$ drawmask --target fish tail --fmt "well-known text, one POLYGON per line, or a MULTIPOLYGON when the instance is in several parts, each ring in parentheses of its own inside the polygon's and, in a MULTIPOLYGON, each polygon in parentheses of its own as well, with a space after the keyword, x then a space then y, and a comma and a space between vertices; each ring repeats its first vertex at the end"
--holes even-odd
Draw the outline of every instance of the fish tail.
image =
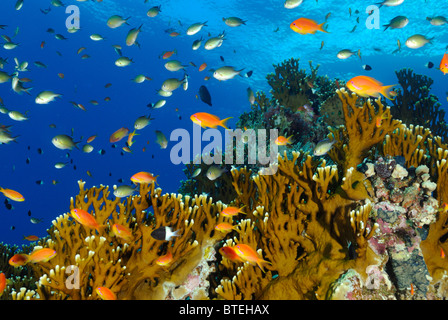
POLYGON ((326 22, 323 23, 318 25, 318 30, 326 33, 330 33, 324 29, 324 24, 325 26, 326 22))
MULTIPOLYGON (((96 228, 94 229, 99 233, 97 234, 101 234, 101 231, 105 229, 107 226, 108 225, 100 225, 96 228)), ((111 232, 113 233, 112 230, 111 232)))
POLYGON ((397 85, 388 85, 390 86, 385 86, 381 87, 381 89, 380 93, 388 99, 390 100, 394 100, 395 98, 389 93, 391 92, 393 87, 397 85))
POLYGON ((268 261, 264 260, 260 258, 261 259, 258 259, 256 263, 257 263, 257 264, 264 273, 266 272, 264 269, 264 267, 268 267, 266 266, 271 265, 273 264, 268 261))
POLYGON ((219 125, 226 129, 228 129, 227 125, 226 127, 226 122, 230 119, 234 117, 229 117, 227 118, 226 118, 222 120, 221 120, 219 125))
POLYGON ((287 141, 291 144, 294 142, 293 135, 290 135, 287 139, 287 141))
POLYGON ((173 232, 170 231, 173 229, 169 228, 169 232, 171 232, 171 233, 172 234, 168 237, 170 238, 167 238, 167 241, 170 241, 174 238, 172 237, 177 237, 181 235, 179 234, 181 230, 182 229, 179 229, 174 232, 173 232))

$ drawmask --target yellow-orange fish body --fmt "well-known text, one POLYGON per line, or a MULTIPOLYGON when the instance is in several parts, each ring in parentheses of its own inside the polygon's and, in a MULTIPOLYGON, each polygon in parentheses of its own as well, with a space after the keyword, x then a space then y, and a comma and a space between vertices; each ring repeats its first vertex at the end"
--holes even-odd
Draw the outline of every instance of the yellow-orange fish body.
POLYGON ((29 255, 29 259, 28 262, 33 263, 42 262, 46 262, 55 257, 57 254, 56 250, 49 248, 44 248, 36 250, 29 255))
POLYGON ((23 239, 30 241, 36 241, 40 238, 39 237, 34 235, 30 235, 28 236, 24 236, 23 239))
POLYGON ((225 246, 219 249, 219 253, 224 257, 230 260, 231 261, 236 261, 243 262, 243 260, 238 256, 233 248, 229 246, 225 246))
POLYGON ((448 53, 445 53, 441 60, 439 68, 441 72, 443 72, 444 75, 448 73, 448 53))
POLYGON ((223 222, 215 226, 215 229, 219 231, 224 233, 229 232, 233 230, 236 230, 236 226, 230 224, 225 222, 223 222))
POLYGON ((193 121, 193 122, 199 125, 203 128, 216 128, 219 126, 224 127, 222 128, 228 129, 226 125, 227 121, 233 117, 226 118, 222 120, 218 117, 214 115, 207 113, 203 112, 199 112, 194 114, 189 118, 193 121))
POLYGON ((29 259, 28 255, 18 253, 20 254, 16 254, 10 258, 8 262, 11 266, 15 267, 24 266, 29 260, 29 259))
POLYGON ((146 184, 153 183, 157 183, 156 182, 158 175, 156 176, 148 172, 138 172, 131 177, 130 180, 135 183, 148 183, 146 184))
POLYGON ((102 300, 117 300, 116 294, 112 292, 109 288, 105 287, 97 287, 95 291, 102 300))
POLYGON ((241 207, 241 208, 229 206, 227 207, 221 211, 221 214, 224 216, 232 216, 232 217, 239 214, 239 213, 246 214, 246 213, 240 210, 244 207, 241 207))
POLYGON ((349 89, 358 95, 362 97, 373 97, 378 98, 381 94, 385 97, 390 100, 394 100, 393 94, 391 94, 391 90, 396 85, 383 86, 383 84, 377 80, 371 77, 365 76, 356 76, 348 81, 346 85, 348 89, 349 89))
POLYGON ((12 200, 17 202, 21 202, 25 201, 25 199, 23 195, 18 192, 14 190, 2 188, 0 186, 0 192, 4 194, 4 196, 12 200))
POLYGON ((96 229, 99 233, 102 226, 98 224, 98 223, 93 216, 84 210, 77 208, 73 208, 70 212, 73 218, 79 223, 86 227, 94 229, 96 229))
POLYGON ((6 281, 6 277, 4 273, 2 272, 0 272, 0 296, 2 295, 6 287, 7 282, 6 281))
POLYGON ((112 143, 113 143, 117 142, 121 140, 128 135, 129 131, 129 129, 123 127, 114 132, 110 137, 109 141, 112 143))
POLYGON ((120 224, 114 224, 112 227, 112 235, 113 235, 122 239, 126 241, 127 242, 132 241, 133 237, 132 232, 129 228, 120 224))
POLYGON ((171 252, 168 252, 166 255, 162 256, 156 260, 156 264, 160 266, 167 266, 173 261, 173 257, 171 252))
POLYGON ((265 272, 264 269, 265 266, 272 263, 262 259, 256 251, 248 245, 244 244, 238 244, 233 247, 234 249, 236 254, 245 261, 246 261, 254 265, 258 265, 263 272, 265 272))
POLYGON ((292 136, 287 137, 281 136, 280 136, 275 140, 275 144, 279 145, 280 146, 284 146, 292 143, 292 136))
POLYGON ((325 33, 329 33, 329 32, 323 29, 325 22, 321 24, 319 24, 315 21, 311 19, 305 18, 302 17, 294 21, 290 24, 290 28, 294 31, 298 33, 303 35, 308 34, 315 34, 317 30, 325 33))

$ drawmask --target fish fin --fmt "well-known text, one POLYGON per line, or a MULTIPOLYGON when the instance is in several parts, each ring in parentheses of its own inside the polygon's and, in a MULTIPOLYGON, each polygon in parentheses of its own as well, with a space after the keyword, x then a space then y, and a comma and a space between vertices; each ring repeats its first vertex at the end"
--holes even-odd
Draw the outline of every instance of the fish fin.
POLYGON ((226 122, 230 119, 234 117, 229 117, 227 118, 226 118, 222 120, 221 120, 219 125, 226 129, 228 129, 227 125, 226 127, 226 122))
POLYGON ((242 214, 248 214, 240 210, 246 207, 246 205, 242 205, 244 206, 240 207, 238 212, 242 214))
POLYGON ((78 147, 78 143, 79 145, 82 141, 82 140, 75 142, 73 142, 75 147, 75 148, 79 150, 81 148, 78 147))
POLYGON ((330 33, 324 29, 324 24, 325 26, 326 22, 323 23, 318 25, 318 30, 326 33, 330 33))
MULTIPOLYGON (((100 225, 96 228, 94 229, 99 233, 97 234, 101 234, 101 230, 103 230, 109 226, 106 225, 100 225)), ((112 229, 110 232, 113 233, 112 229)))
POLYGON ((256 263, 257 263, 257 264, 263 272, 263 273, 267 272, 264 270, 264 266, 265 267, 269 265, 271 265, 273 264, 268 261, 264 260, 260 258, 256 263))
POLYGON ((287 137, 287 141, 291 144, 294 143, 294 139, 292 139, 293 135, 289 135, 291 136, 287 137))
POLYGON ((170 231, 173 229, 169 227, 169 229, 168 227, 169 231, 171 234, 168 239, 165 240, 170 241, 171 241, 173 237, 178 237, 180 236, 179 231, 180 233, 181 229, 179 229, 174 232, 170 231))
POLYGON ((381 87, 381 89, 380 93, 388 99, 390 100, 394 100, 395 98, 389 93, 391 92, 393 87, 398 86, 396 85, 388 85, 390 86, 385 86, 381 87))

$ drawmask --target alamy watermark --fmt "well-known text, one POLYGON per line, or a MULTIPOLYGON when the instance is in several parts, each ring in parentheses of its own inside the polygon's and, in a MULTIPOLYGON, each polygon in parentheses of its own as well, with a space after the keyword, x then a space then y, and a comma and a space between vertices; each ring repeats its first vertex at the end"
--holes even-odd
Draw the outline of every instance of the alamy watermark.
POLYGON ((67 18, 65 24, 67 29, 80 29, 80 10, 78 6, 74 5, 70 5, 66 7, 66 11, 65 12, 66 14, 70 14, 67 18))
POLYGON ((369 15, 366 20, 365 24, 367 29, 380 29, 380 10, 378 6, 374 5, 371 5, 366 8, 366 13, 369 15))
POLYGON ((68 267, 67 265, 65 272, 68 276, 65 282, 66 288, 71 290, 74 289, 80 289, 80 282, 79 267, 75 265, 69 265, 68 267))
POLYGON ((242 165, 246 164, 263 166, 267 170, 261 170, 260 174, 267 175, 271 175, 277 172, 276 164, 278 155, 278 146, 276 143, 278 136, 278 129, 270 129, 268 134, 268 129, 248 129, 243 131, 242 129, 229 129, 225 130, 224 140, 221 132, 217 129, 207 129, 202 133, 201 127, 197 125, 193 125, 193 137, 186 129, 180 128, 171 132, 170 141, 178 142, 171 148, 170 155, 170 159, 173 164, 186 164, 190 163, 197 164, 204 163, 208 165, 223 163, 223 157, 225 165, 242 165), (209 142, 209 143, 202 148, 202 142, 209 142), (224 158, 221 150, 224 149, 225 153, 224 158), (195 156, 191 158, 191 150, 195 156))

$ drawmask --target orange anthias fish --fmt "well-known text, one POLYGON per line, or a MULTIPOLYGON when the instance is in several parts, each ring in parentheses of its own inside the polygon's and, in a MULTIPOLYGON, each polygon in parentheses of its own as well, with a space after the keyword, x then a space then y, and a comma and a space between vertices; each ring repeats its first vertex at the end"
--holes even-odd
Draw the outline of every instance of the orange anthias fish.
POLYGON ((115 294, 109 288, 103 287, 97 287, 95 291, 102 300, 117 300, 117 298, 115 294))
POLYGON ((115 224, 112 226, 111 235, 121 238, 127 242, 131 241, 133 238, 132 231, 127 227, 120 224, 115 224))
POLYGON ((23 239, 30 241, 36 241, 40 238, 39 237, 34 235, 31 235, 27 236, 23 236, 23 239))
POLYGON ((163 52, 162 58, 165 59, 166 59, 170 58, 173 54, 177 54, 177 50, 175 49, 176 50, 168 51, 163 52))
POLYGON ((193 121, 193 122, 199 125, 203 128, 207 128, 208 127, 212 128, 216 128, 219 126, 224 127, 222 128, 228 129, 226 125, 227 121, 233 117, 226 118, 222 120, 216 116, 208 113, 203 112, 199 112, 194 114, 189 118, 193 121))
POLYGON ((445 213, 448 212, 448 203, 443 203, 439 209, 436 211, 441 212, 445 213))
POLYGON ((215 229, 219 231, 224 233, 226 232, 230 232, 232 230, 236 230, 237 228, 237 227, 228 223, 223 222, 215 226, 215 229))
POLYGON ((381 114, 383 115, 376 117, 376 124, 375 124, 377 128, 381 127, 382 123, 382 120, 384 120, 388 118, 389 117, 385 114, 381 114))
POLYGON ((305 18, 299 18, 291 23, 290 26, 291 29, 296 32, 303 35, 306 34, 315 34, 317 30, 318 31, 329 33, 329 32, 323 29, 325 22, 321 24, 319 24, 315 21, 311 19, 305 18))
POLYGON ((262 259, 256 251, 249 246, 245 244, 237 244, 239 245, 234 246, 235 253, 241 258, 246 261, 254 265, 257 264, 264 273, 264 268, 265 266, 272 263, 262 259))
POLYGON ((240 208, 229 206, 227 207, 220 213, 224 216, 234 216, 240 213, 245 214, 247 214, 241 210, 244 206, 240 208))
POLYGON ((42 262, 46 262, 55 257, 57 253, 56 250, 48 248, 43 248, 35 251, 30 254, 28 258, 28 262, 33 263, 42 262))
POLYGON ((224 257, 232 261, 238 261, 242 262, 243 261, 236 253, 233 247, 225 246, 219 249, 219 253, 224 257))
POLYGON ((170 253, 169 251, 166 255, 162 256, 156 260, 156 264, 162 266, 166 266, 170 264, 172 262, 173 258, 171 251, 170 253))
POLYGON ((371 77, 365 76, 358 76, 351 79, 347 82, 347 88, 349 89, 358 95, 362 97, 369 97, 371 96, 377 98, 381 95, 380 94, 390 100, 394 99, 393 94, 391 94, 391 90, 395 85, 383 86, 382 83, 371 77))
POLYGON ((207 66, 207 65, 208 64, 205 63, 201 64, 198 70, 200 72, 204 70, 207 66))
POLYGON ((131 177, 130 180, 135 183, 156 183, 156 180, 158 176, 159 175, 155 176, 154 175, 148 172, 138 172, 131 177))
POLYGON ((18 192, 10 189, 5 189, 1 187, 0 188, 0 192, 4 194, 4 196, 14 201, 21 202, 25 201, 25 197, 18 192))
POLYGON ((121 140, 128 135, 130 129, 122 127, 113 133, 110 137, 109 141, 112 143, 113 143, 117 142, 121 140))
POLYGON ((439 68, 441 72, 443 72, 444 75, 448 73, 448 53, 445 53, 440 63, 440 64, 439 68))
POLYGON ((2 295, 6 287, 6 277, 4 273, 0 273, 0 296, 2 295))
POLYGON ((284 146, 288 144, 291 144, 292 142, 291 137, 292 139, 292 135, 287 138, 283 136, 279 136, 275 141, 275 145, 276 144, 280 146, 284 146))
POLYGON ((92 135, 94 136, 90 136, 87 140, 87 143, 91 143, 97 136, 98 135, 92 135))
POLYGON ((73 218, 79 223, 89 228, 96 229, 100 234, 100 229, 105 226, 100 226, 93 216, 84 210, 77 208, 73 208, 70 212, 73 218))
POLYGON ((26 264, 28 261, 29 260, 28 255, 24 254, 16 254, 10 258, 8 262, 11 266, 15 267, 22 266, 26 265, 26 264))
POLYGON ((136 128, 133 132, 128 135, 127 143, 128 147, 131 147, 133 145, 134 141, 132 140, 136 135, 140 135, 138 134, 136 134, 136 128))

